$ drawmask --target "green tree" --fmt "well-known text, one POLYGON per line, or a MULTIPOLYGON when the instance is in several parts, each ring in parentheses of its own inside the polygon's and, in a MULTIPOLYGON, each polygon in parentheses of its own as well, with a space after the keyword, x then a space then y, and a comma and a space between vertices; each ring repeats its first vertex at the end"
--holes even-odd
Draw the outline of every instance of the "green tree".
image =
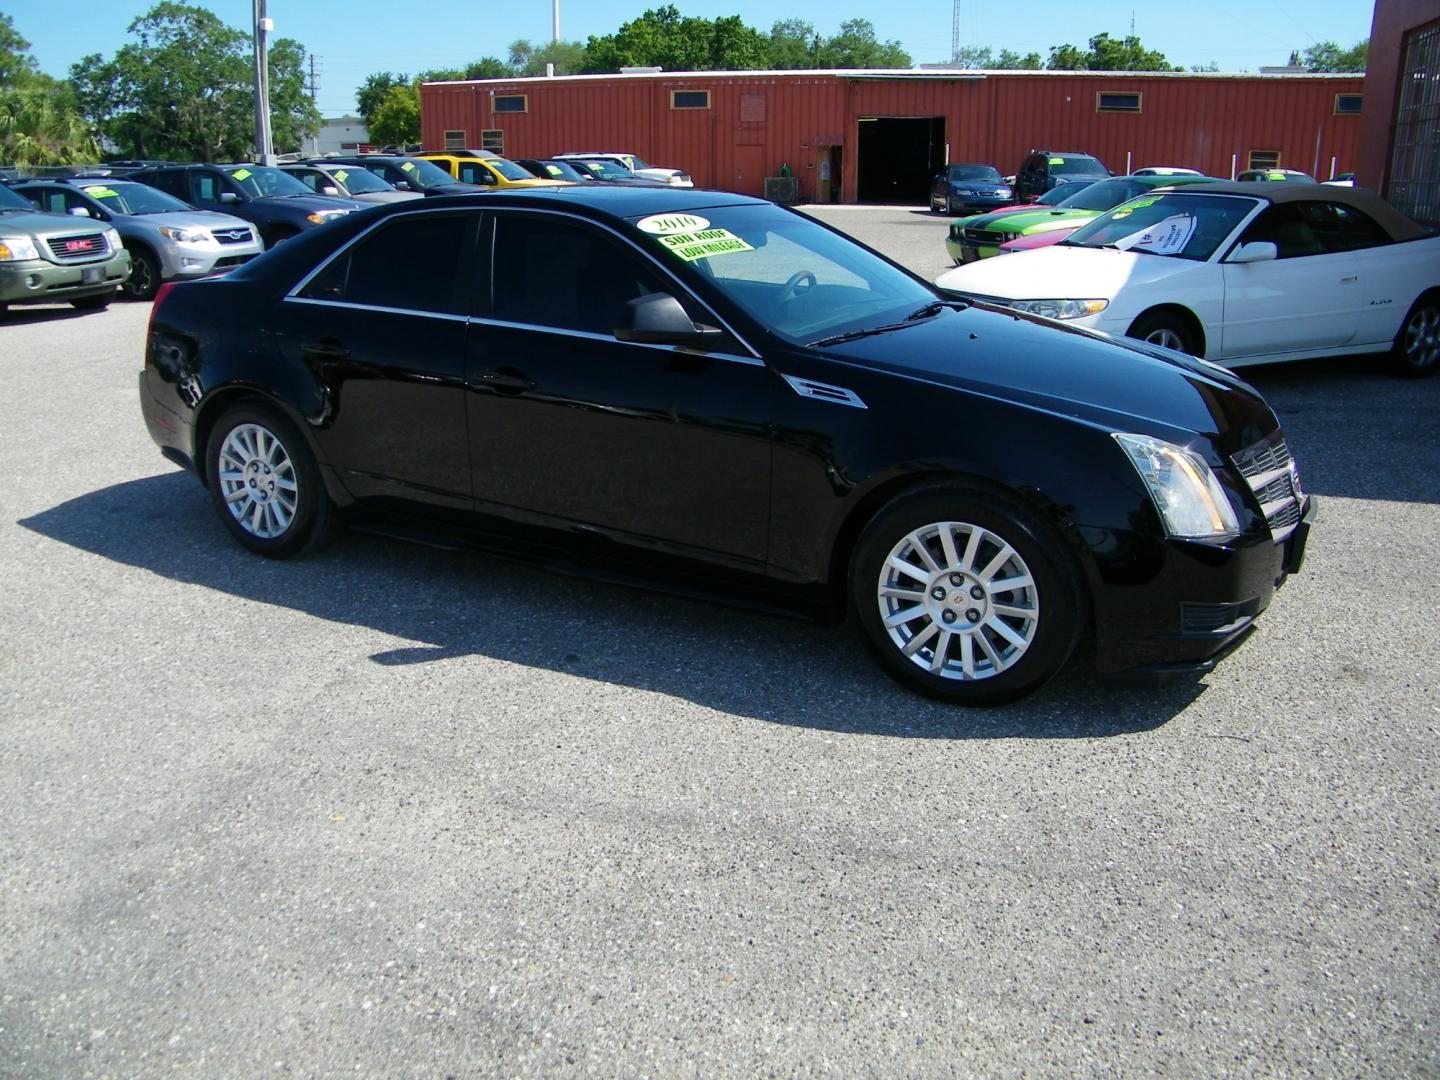
POLYGON ((586 49, 583 42, 560 42, 536 44, 524 39, 518 39, 510 44, 508 55, 509 63, 515 74, 522 76, 545 76, 547 63, 554 63, 556 75, 570 74, 583 70, 586 59, 586 49))
MULTIPOLYGON (((72 66, 71 75, 83 115, 127 156, 206 160, 245 158, 254 151, 254 133, 251 38, 203 8, 166 0, 129 24, 128 32, 138 40, 124 46, 109 61, 94 53, 72 66)), ((290 39, 277 39, 270 47, 271 118, 277 151, 299 150, 301 136, 318 131, 319 115, 303 89, 304 47, 290 39)))
POLYGON ((369 138, 374 144, 403 146, 419 142, 421 136, 420 109, 420 95, 417 83, 391 87, 375 110, 373 117, 367 124, 369 138))
POLYGON ((1003 49, 997 56, 995 67, 1000 70, 1041 70, 1044 66, 1044 62, 1038 53, 1032 52, 1023 55, 1008 49, 1003 49))
POLYGON ((683 16, 673 4, 645 11, 639 18, 622 25, 616 33, 602 37, 591 36, 586 43, 583 70, 587 72, 613 72, 630 66, 658 66, 668 71, 735 70, 763 67, 767 63, 769 48, 765 37, 742 22, 737 15, 713 20, 683 16))
POLYGON ((410 84, 411 80, 406 74, 387 71, 369 74, 356 91, 357 110, 368 126, 373 120, 374 113, 391 88, 410 84))
POLYGON ((873 24, 867 19, 852 19, 841 23, 840 32, 834 37, 821 41, 818 67, 827 68, 909 68, 913 61, 896 40, 882 42, 877 39, 873 24))
POLYGON ((818 64, 820 39, 811 23, 795 18, 776 20, 772 27, 767 45, 767 68, 781 70, 793 70, 814 69, 818 64))
POLYGON ((0 160, 10 164, 33 165, 73 164, 98 161, 100 149, 78 109, 73 90, 66 84, 40 72, 34 59, 29 53, 30 43, 17 32, 10 16, 0 14, 0 160))
POLYGON ((1334 41, 1325 41, 1305 49, 1298 57, 1292 52, 1291 63, 1298 63, 1310 72, 1365 72, 1368 55, 1368 39, 1359 41, 1349 49, 1343 49, 1334 41))
POLYGON ((994 65, 994 58, 991 47, 985 46, 962 46, 952 57, 950 62, 952 66, 964 69, 973 69, 977 70, 992 69, 994 65))
POLYGON ((1112 39, 1107 32, 1090 38, 1088 52, 1069 44, 1052 47, 1046 67, 1052 70, 1135 71, 1174 71, 1183 69, 1171 64, 1162 53, 1144 48, 1138 37, 1131 35, 1121 39, 1112 39))

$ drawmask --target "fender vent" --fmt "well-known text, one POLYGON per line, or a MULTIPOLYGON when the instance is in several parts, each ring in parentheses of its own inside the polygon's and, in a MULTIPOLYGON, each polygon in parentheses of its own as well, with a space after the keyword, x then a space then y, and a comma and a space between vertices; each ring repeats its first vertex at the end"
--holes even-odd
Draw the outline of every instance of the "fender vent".
POLYGON ((812 380, 786 375, 785 380, 800 396, 863 409, 868 407, 853 391, 840 387, 812 380))

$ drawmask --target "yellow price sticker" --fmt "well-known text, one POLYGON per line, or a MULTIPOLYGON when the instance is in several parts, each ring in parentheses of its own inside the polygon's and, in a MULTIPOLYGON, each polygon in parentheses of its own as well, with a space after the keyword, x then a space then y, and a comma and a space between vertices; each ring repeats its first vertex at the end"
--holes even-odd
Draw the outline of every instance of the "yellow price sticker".
POLYGON ((249 178, 252 174, 250 170, 241 168, 232 173, 233 178, 239 181, 243 181, 249 178))
POLYGON ((413 162, 404 162, 401 166, 402 170, 408 173, 414 170, 416 167, 413 162))
POLYGON ((87 194, 94 198, 100 199, 107 198, 114 198, 118 197, 117 192, 107 187, 100 186, 98 187, 86 187, 81 189, 87 194))
POLYGON ((1065 159, 1061 157, 1050 157, 1048 160, 1049 165, 1054 166, 1060 166, 1065 164, 1065 159))

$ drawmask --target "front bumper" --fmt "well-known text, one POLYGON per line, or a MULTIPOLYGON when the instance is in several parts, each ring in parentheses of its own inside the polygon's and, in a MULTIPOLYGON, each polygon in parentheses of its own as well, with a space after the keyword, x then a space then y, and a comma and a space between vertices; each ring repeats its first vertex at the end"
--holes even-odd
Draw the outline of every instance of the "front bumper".
POLYGON ((249 242, 221 244, 217 242, 169 243, 159 250, 161 261, 161 275, 163 280, 197 278, 228 270, 247 262, 263 252, 265 246, 257 236, 249 242))
POLYGON ((102 294, 114 289, 128 276, 130 269, 130 254, 122 248, 113 253, 108 259, 72 265, 60 265, 40 259, 0 263, 0 304, 31 304, 60 303, 102 294))
POLYGON ((947 236, 946 243, 947 251, 954 262, 959 265, 964 265, 1000 254, 997 245, 975 245, 963 240, 958 240, 947 236))
POLYGON ((1319 503, 1310 496, 1300 522, 1282 543, 1262 539, 1246 544, 1217 546, 1102 530, 1082 530, 1096 560, 1096 667, 1101 677, 1119 681, 1151 683, 1208 672, 1251 634, 1256 622, 1288 575, 1299 572, 1319 503))

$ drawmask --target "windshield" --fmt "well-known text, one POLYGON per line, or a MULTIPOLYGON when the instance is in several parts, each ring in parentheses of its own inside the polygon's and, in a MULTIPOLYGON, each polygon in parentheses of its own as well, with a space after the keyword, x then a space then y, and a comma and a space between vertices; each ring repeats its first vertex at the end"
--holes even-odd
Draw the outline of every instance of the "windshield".
POLYGON ((1093 176, 1104 177, 1108 176, 1108 170, 1095 158, 1082 155, 1071 155, 1067 156, 1053 156, 1049 158, 1050 171, 1052 175, 1069 176, 1093 176))
MULTIPOLYGON (((542 170, 545 175, 554 179, 562 179, 574 181, 584 181, 584 176, 567 162, 538 161, 534 163, 535 168, 530 171, 542 170)), ((537 176, 541 174, 537 172, 537 176)))
POLYGON ((1215 195, 1151 194, 1124 204, 1077 229, 1061 244, 1096 248, 1113 247, 1117 249, 1197 261, 1207 261, 1258 204, 1254 199, 1215 195))
POLYGON ((192 211, 192 207, 161 191, 143 184, 131 183, 112 186, 105 184, 86 184, 79 189, 113 213, 124 215, 140 215, 192 211))
POLYGON ((585 161, 574 163, 579 167, 586 168, 599 178, 608 180, 617 179, 633 179, 634 174, 620 166, 604 161, 585 161))
POLYGON ((895 323, 938 299, 930 289, 866 249, 799 214, 769 205, 706 208, 693 214, 652 215, 637 220, 642 245, 676 268, 687 266, 703 275, 725 296, 761 324, 791 343, 803 344, 834 335, 895 323))
POLYGON ((1092 181, 1077 181, 1060 184, 1035 200, 1034 205, 1055 206, 1072 197, 1096 182, 1092 181))
POLYGON ((406 158, 396 159, 395 164, 404 174, 406 180, 412 188, 421 189, 455 185, 457 181, 443 168, 428 160, 406 158))
POLYGON ((330 171, 331 176, 353 194, 375 193, 395 190, 392 186, 379 177, 360 167, 333 167, 330 171))
POLYGON ((523 167, 507 159, 497 157, 486 159, 487 163, 507 180, 521 180, 536 179, 535 175, 523 167))
POLYGON ((304 184, 289 174, 277 168, 265 166, 256 165, 238 167, 227 170, 229 177, 252 197, 275 196, 308 195, 312 193, 304 184))
POLYGON ((627 161, 631 170, 638 170, 652 168, 644 160, 634 155, 624 155, 627 161))
POLYGON ((25 199, 13 191, 6 185, 0 183, 0 208, 22 209, 33 212, 37 209, 25 199))
POLYGON ((1068 210, 1103 211, 1116 206, 1149 190, 1150 186, 1130 180, 1110 179, 1086 185, 1083 190, 1072 192, 1057 205, 1068 210))
POLYGON ((1002 181, 1002 177, 998 170, 992 166, 967 164, 955 164, 948 167, 948 177, 950 181, 989 181, 998 183, 1002 181))

